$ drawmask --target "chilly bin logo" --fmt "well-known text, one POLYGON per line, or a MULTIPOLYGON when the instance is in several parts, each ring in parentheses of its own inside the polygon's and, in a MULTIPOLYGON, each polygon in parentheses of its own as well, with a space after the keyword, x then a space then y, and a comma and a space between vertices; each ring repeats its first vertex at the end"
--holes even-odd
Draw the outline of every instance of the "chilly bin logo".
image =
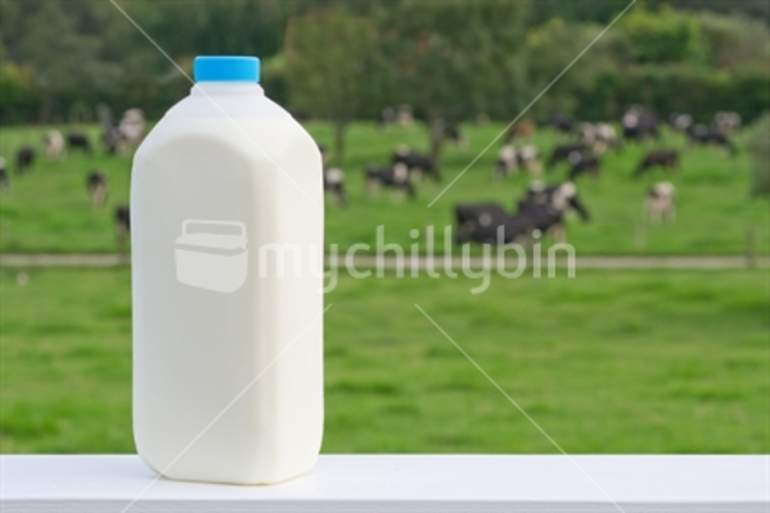
POLYGON ((248 270, 248 256, 246 232, 246 224, 236 221, 204 220, 187 219, 182 224, 182 235, 177 238, 175 251, 176 263, 176 275, 179 282, 189 286, 224 293, 236 292, 245 282, 248 270), (224 229, 229 231, 237 228, 239 234, 221 233, 224 229))

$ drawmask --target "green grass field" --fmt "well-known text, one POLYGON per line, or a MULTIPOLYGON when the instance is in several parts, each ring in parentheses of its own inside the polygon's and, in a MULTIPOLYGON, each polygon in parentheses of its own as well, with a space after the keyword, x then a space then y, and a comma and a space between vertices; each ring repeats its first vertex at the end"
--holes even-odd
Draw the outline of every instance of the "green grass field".
MULTIPOLYGON (((325 452, 554 453, 555 449, 413 305, 417 302, 569 453, 765 453, 770 451, 768 405, 770 382, 770 287, 767 271, 736 271, 625 271, 579 272, 576 279, 495 279, 488 293, 473 296, 467 291, 477 283, 464 279, 370 279, 357 281, 345 276, 326 300, 333 305, 326 315, 326 421, 325 452)), ((1 453, 132 453, 130 414, 130 278, 128 269, 41 269, 29 271, 27 283, 16 269, 0 271, 0 331, 2 338, 0 417, 1 453)))
MULTIPOLYGON (((669 178, 662 170, 636 181, 629 176, 643 154, 658 144, 629 145, 622 151, 608 154, 604 162, 605 171, 600 180, 582 179, 579 183, 580 192, 594 217, 590 225, 570 220, 570 239, 580 254, 663 254, 743 254, 747 230, 754 229, 759 253, 770 254, 770 206, 766 200, 749 199, 751 157, 744 149, 734 158, 712 148, 688 149, 684 137, 669 132, 660 146, 679 148, 683 154, 682 170, 672 178, 678 190, 679 215, 674 225, 641 227, 642 205, 645 192, 652 182, 669 178)), ((388 192, 369 199, 364 195, 362 169, 368 162, 385 163, 396 145, 406 143, 419 150, 426 151, 428 138, 423 127, 408 129, 396 127, 383 132, 372 124, 356 123, 348 131, 346 162, 342 165, 351 199, 348 208, 327 204, 327 244, 337 243, 342 249, 360 241, 374 246, 376 226, 384 225, 386 242, 413 243, 408 231, 432 225, 440 228, 452 223, 451 208, 457 202, 498 201, 511 208, 530 179, 523 174, 500 183, 491 181, 491 171, 500 144, 495 144, 430 209, 426 207, 501 130, 502 124, 464 127, 471 144, 466 150, 447 145, 441 159, 444 183, 420 183, 418 200, 396 204, 388 192)), ((14 190, 0 196, 0 252, 111 252, 117 250, 112 221, 112 206, 127 203, 131 157, 112 157, 99 153, 95 158, 75 153, 63 162, 48 162, 42 154, 29 174, 14 178, 14 190), (85 191, 85 174, 98 167, 110 178, 109 206, 99 211, 92 210, 85 191)), ((46 127, 0 128, 0 155, 11 156, 21 144, 39 144, 46 127)), ((533 139, 546 155, 563 137, 542 129, 533 139)), ((312 122, 307 127, 317 140, 331 146, 331 126, 312 122)), ((557 182, 566 175, 566 165, 549 172, 546 179, 557 182)), ((94 142, 98 141, 96 127, 88 127, 94 142)), ((743 149, 745 134, 737 140, 743 149)))

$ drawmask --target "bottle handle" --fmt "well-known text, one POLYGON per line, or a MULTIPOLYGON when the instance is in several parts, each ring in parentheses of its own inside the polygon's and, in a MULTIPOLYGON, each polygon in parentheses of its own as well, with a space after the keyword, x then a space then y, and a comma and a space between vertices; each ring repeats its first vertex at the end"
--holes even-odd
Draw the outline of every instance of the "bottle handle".
POLYGON ((188 226, 192 224, 201 225, 230 226, 234 226, 239 228, 241 232, 241 236, 245 238, 246 236, 246 228, 245 223, 237 221, 225 221, 203 220, 188 219, 182 222, 182 234, 187 236, 188 232, 188 226))

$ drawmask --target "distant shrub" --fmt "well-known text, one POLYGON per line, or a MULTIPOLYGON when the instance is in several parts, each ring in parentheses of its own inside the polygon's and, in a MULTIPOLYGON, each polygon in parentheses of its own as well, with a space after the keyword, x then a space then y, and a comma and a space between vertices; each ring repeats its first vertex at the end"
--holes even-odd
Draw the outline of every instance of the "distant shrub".
POLYGON ((676 11, 669 6, 663 6, 656 11, 647 10, 642 3, 641 6, 629 12, 619 24, 621 29, 627 33, 632 42, 635 60, 640 63, 668 63, 702 58, 705 50, 701 36, 699 25, 693 16, 683 11, 676 11))
POLYGON ((579 118, 588 120, 617 119, 620 111, 629 105, 639 103, 647 105, 664 118, 673 112, 689 113, 701 122, 711 122, 718 111, 734 111, 739 113, 747 123, 754 120, 770 107, 770 70, 757 68, 744 69, 733 73, 711 69, 706 69, 683 65, 671 65, 667 66, 647 65, 627 68, 606 68, 599 72, 588 88, 573 91, 580 99, 574 114, 579 118))

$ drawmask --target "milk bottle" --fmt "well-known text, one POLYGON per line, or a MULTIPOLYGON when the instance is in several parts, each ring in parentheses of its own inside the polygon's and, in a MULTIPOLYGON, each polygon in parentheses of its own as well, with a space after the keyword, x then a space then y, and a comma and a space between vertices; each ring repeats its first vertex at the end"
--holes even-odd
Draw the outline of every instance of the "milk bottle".
POLYGON ((190 95, 171 108, 142 142, 133 162, 131 185, 132 294, 133 300, 133 419, 135 440, 140 457, 157 472, 172 479, 245 484, 277 483, 308 471, 317 459, 321 443, 323 418, 322 305, 323 198, 321 157, 314 141, 286 111, 265 96, 259 83, 259 60, 252 57, 198 57, 194 64, 195 83, 190 95))

